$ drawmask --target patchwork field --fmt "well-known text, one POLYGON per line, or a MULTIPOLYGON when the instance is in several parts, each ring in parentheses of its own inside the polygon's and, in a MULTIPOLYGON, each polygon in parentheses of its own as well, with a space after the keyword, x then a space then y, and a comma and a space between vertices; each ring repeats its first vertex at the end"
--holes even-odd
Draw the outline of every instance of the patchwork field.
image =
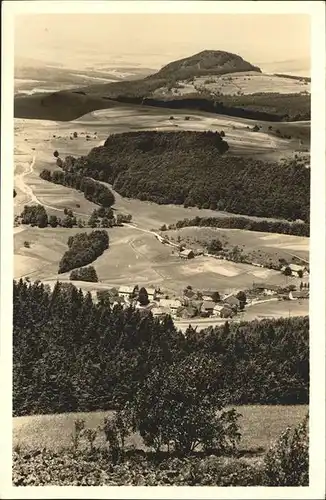
MULTIPOLYGON (((179 294, 186 286, 190 285, 197 289, 214 288, 224 293, 229 293, 252 287, 252 282, 266 282, 276 284, 285 285, 285 277, 277 271, 255 267, 250 265, 217 260, 207 256, 200 256, 188 261, 181 261, 177 254, 171 247, 161 244, 154 235, 131 226, 109 228, 110 247, 93 263, 102 286, 119 286, 125 284, 143 284, 147 286, 158 285, 162 288, 179 294)), ((17 279, 24 276, 48 281, 69 279, 69 273, 57 274, 59 262, 62 256, 67 249, 67 241, 69 236, 81 231, 80 229, 50 228, 41 229, 26 227, 15 234, 14 247, 15 256, 14 277, 17 279), (25 241, 29 241, 30 249, 24 246, 25 241)))
POLYGON ((295 93, 306 92, 310 93, 310 83, 304 79, 295 79, 263 73, 253 72, 245 72, 233 73, 222 75, 209 75, 194 77, 193 81, 181 81, 176 85, 171 88, 162 87, 153 92, 155 96, 163 96, 167 97, 178 96, 185 96, 193 93, 199 90, 205 90, 213 93, 219 93, 225 95, 236 95, 240 93, 245 95, 257 93, 282 93, 286 94, 295 93))
MULTIPOLYGON (((174 120, 169 120, 171 110, 155 109, 140 107, 122 107, 118 109, 99 110, 71 122, 57 122, 34 120, 15 119, 15 187, 18 195, 14 198, 15 214, 19 214, 26 203, 42 203, 49 213, 61 215, 65 207, 72 209, 77 216, 86 217, 97 207, 75 190, 47 182, 39 178, 39 172, 45 168, 56 168, 56 161, 53 154, 56 149, 61 157, 71 154, 75 156, 87 154, 92 147, 102 144, 109 134, 144 129, 172 130, 178 128, 193 130, 224 130, 232 151, 243 154, 263 151, 277 156, 294 154, 295 144, 262 131, 254 133, 250 130, 255 122, 248 120, 211 115, 204 113, 187 113, 191 120, 185 120, 185 112, 173 111, 174 120), (71 138, 74 132, 78 134, 78 138, 71 138)), ((198 289, 217 288, 221 291, 228 292, 250 287, 253 281, 283 282, 284 278, 277 272, 229 262, 221 263, 208 257, 201 257, 189 262, 181 262, 171 249, 158 242, 153 235, 148 233, 150 229, 158 230, 161 225, 174 223, 183 218, 230 215, 222 212, 171 205, 157 205, 153 203, 123 198, 115 193, 116 201, 114 209, 132 214, 135 227, 127 227, 110 229, 110 249, 94 262, 100 281, 99 287, 132 283, 160 285, 170 291, 178 293, 189 284, 198 289)), ((15 277, 28 276, 32 279, 46 280, 50 283, 57 279, 58 264, 67 247, 66 243, 69 236, 81 230, 24 228, 15 233, 15 277), (25 241, 30 242, 30 249, 24 246, 25 241)), ((259 240, 252 233, 243 235, 245 241, 241 241, 242 235, 232 231, 232 244, 245 244, 275 252, 285 251, 278 240, 274 242, 259 240)), ((59 279, 67 279, 69 275, 60 275, 59 279)), ((297 248, 297 252, 306 252, 297 248)))
POLYGON ((135 65, 129 65, 117 69, 113 66, 87 67, 80 70, 71 68, 48 66, 45 68, 41 66, 37 67, 33 67, 36 61, 31 61, 30 65, 26 66, 26 61, 22 61, 21 65, 17 62, 15 69, 14 88, 15 94, 21 93, 30 94, 38 92, 53 92, 66 89, 74 88, 78 85, 86 85, 100 83, 108 83, 125 79, 131 79, 143 77, 155 70, 147 68, 143 68, 135 65))
MULTIPOLYGON (((52 450, 57 450, 69 447, 71 443, 71 435, 75 419, 84 418, 87 427, 94 428, 102 424, 104 416, 111 412, 94 412, 92 413, 78 413, 30 416, 13 418, 13 445, 25 449, 46 448, 52 450)), ((243 406, 235 408, 242 414, 241 420, 242 436, 240 448, 244 450, 259 453, 265 452, 273 440, 277 439, 287 426, 295 426, 303 419, 308 409, 306 405, 288 406, 256 406, 243 406)), ((128 439, 128 444, 140 447, 141 441, 139 435, 135 434, 128 439)), ((97 444, 104 446, 104 435, 98 438, 97 444)))
POLYGON ((309 261, 309 238, 289 235, 240 230, 241 229, 219 229, 207 227, 185 227, 180 229, 167 231, 161 234, 168 236, 171 241, 183 243, 188 247, 205 249, 206 245, 214 239, 219 239, 222 243, 224 248, 232 249, 235 245, 243 249, 243 253, 251 257, 253 262, 262 263, 271 262, 278 264, 280 259, 284 259, 290 262, 294 256, 309 261))

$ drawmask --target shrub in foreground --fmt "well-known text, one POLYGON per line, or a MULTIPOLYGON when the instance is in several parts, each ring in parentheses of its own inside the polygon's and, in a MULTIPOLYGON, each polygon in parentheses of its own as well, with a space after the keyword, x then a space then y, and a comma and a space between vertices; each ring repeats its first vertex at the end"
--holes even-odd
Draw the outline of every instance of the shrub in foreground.
POLYGON ((261 469, 240 461, 224 459, 192 457, 180 459, 166 456, 161 462, 145 452, 136 451, 127 455, 125 461, 114 465, 108 458, 106 450, 84 451, 67 451, 54 453, 47 450, 31 452, 14 452, 13 459, 13 486, 41 486, 45 485, 68 486, 173 486, 255 486, 262 485, 261 478, 261 469))
POLYGON ((240 416, 234 409, 225 411, 226 402, 219 389, 218 364, 202 355, 193 354, 162 369, 156 369, 151 372, 132 401, 128 402, 125 407, 127 413, 131 418, 133 431, 139 432, 144 441, 145 445, 152 448, 158 453, 165 445, 182 456, 192 453, 199 448, 206 450, 214 449, 218 453, 234 450, 241 437, 239 430, 238 420, 240 416))
POLYGON ((288 428, 272 446, 266 455, 264 463, 266 482, 269 486, 309 486, 309 420, 307 414, 303 422, 294 429, 288 428))
POLYGON ((96 486, 104 485, 111 486, 123 485, 144 486, 175 485, 181 486, 308 486, 308 417, 294 431, 287 430, 271 448, 263 459, 250 463, 244 460, 233 457, 199 453, 188 456, 177 456, 168 452, 157 454, 124 447, 123 452, 118 456, 112 452, 121 450, 121 436, 126 436, 121 425, 120 415, 117 413, 110 422, 106 421, 97 429, 86 428, 84 420, 76 419, 72 439, 72 446, 68 449, 57 452, 46 450, 25 451, 16 446, 13 455, 13 486, 61 485, 96 486), (105 432, 109 445, 108 449, 96 447, 95 441, 99 430, 105 432))

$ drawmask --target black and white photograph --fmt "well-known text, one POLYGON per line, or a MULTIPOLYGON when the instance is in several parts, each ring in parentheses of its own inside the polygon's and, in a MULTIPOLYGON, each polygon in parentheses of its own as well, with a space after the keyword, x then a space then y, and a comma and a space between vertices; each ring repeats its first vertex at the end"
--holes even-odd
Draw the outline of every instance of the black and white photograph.
POLYGON ((325 39, 325 20, 325 2, 191 2, 3 1, 7 35, 2 53, 6 75, 3 87, 3 122, 1 174, 1 337, 6 336, 6 348, 1 348, 10 408, 6 433, 10 439, 10 477, 3 498, 51 498, 42 487, 50 487, 64 498, 79 498, 59 487, 88 487, 85 498, 110 487, 119 492, 93 498, 178 498, 181 491, 189 498, 240 498, 244 487, 251 498, 324 498, 325 326, 323 320, 325 294, 325 46, 316 54, 317 29, 325 39))

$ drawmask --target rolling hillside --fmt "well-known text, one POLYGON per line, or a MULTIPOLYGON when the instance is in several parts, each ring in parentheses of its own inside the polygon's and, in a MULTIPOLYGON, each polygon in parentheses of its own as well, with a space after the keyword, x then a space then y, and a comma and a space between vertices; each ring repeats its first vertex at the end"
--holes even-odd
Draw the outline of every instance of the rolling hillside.
POLYGON ((20 118, 29 118, 68 121, 94 110, 110 108, 116 102, 131 105, 145 105, 175 109, 192 109, 233 116, 271 121, 287 121, 310 120, 310 98, 306 81, 287 80, 282 76, 264 76, 259 68, 243 60, 240 56, 226 52, 206 50, 185 59, 169 63, 156 73, 140 79, 107 83, 93 84, 71 90, 49 94, 44 93, 31 96, 15 96, 14 116, 20 118), (285 89, 281 95, 281 88, 285 89))
POLYGON ((178 80, 181 80, 186 78, 210 74, 218 75, 236 72, 247 71, 252 71, 261 72, 260 68, 254 66, 238 55, 223 51, 209 50, 205 50, 195 55, 172 62, 166 65, 154 75, 148 77, 149 80, 159 78, 178 80))

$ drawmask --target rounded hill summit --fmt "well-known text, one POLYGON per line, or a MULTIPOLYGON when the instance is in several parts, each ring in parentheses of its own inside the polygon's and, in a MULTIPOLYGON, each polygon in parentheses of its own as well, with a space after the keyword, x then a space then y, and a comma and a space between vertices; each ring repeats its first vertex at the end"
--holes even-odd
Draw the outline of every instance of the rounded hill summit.
POLYGON ((171 78, 179 80, 208 74, 212 75, 215 74, 217 75, 235 72, 242 72, 255 71, 261 73, 261 69, 244 60, 241 56, 229 52, 217 50, 204 50, 189 57, 174 61, 166 65, 154 75, 149 76, 148 79, 154 78, 171 78))

